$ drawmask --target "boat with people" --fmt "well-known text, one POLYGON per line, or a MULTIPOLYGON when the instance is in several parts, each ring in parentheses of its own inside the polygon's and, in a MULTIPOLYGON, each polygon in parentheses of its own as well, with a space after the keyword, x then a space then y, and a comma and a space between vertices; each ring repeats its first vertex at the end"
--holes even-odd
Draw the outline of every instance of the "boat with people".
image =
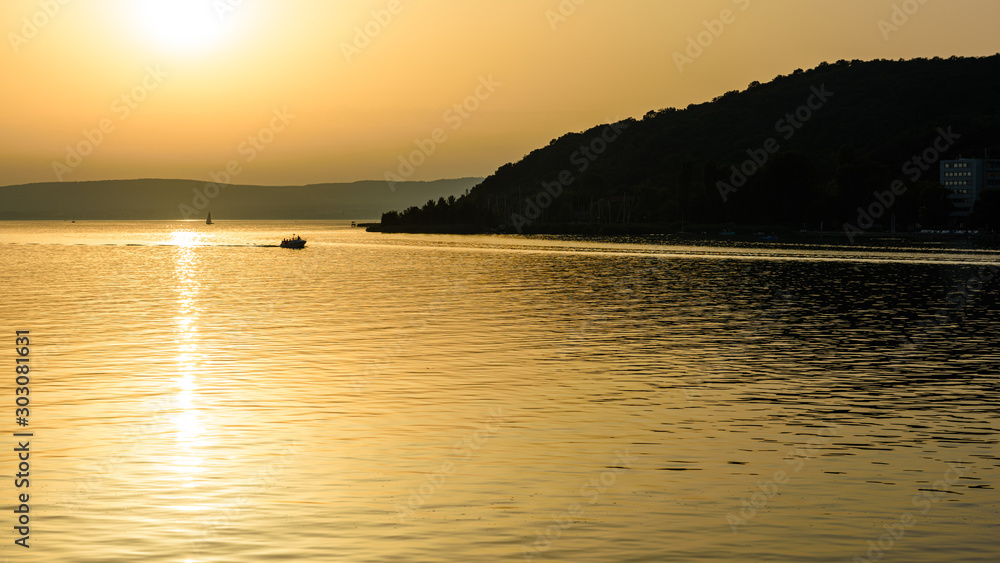
POLYGON ((281 248, 288 248, 299 249, 304 248, 307 241, 293 234, 291 239, 283 239, 280 245, 281 248))

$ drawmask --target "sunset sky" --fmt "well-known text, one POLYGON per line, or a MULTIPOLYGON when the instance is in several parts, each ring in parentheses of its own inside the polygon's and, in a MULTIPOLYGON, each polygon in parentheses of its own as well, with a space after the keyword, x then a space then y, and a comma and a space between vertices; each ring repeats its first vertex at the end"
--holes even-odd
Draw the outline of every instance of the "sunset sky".
POLYGON ((1000 2, 989 0, 837 0, 372 0, 4 0, 0 5, 4 44, 0 51, 2 135, 0 139, 0 184, 156 177, 205 179, 234 160, 240 164, 234 183, 293 184, 381 179, 422 144, 426 153, 405 177, 420 180, 484 175, 567 132, 669 106, 684 107, 774 76, 840 59, 982 56, 1000 52, 1000 2), (685 53, 699 34, 704 45, 685 53))

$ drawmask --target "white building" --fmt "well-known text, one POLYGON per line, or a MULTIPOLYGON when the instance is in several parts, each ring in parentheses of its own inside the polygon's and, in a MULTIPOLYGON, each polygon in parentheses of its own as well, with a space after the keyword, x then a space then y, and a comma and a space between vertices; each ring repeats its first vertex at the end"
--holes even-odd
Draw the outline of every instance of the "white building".
POLYGON ((972 213, 974 205, 980 194, 984 189, 1000 189, 1000 159, 975 159, 961 158, 953 160, 941 160, 940 175, 940 183, 951 192, 949 197, 955 206, 952 217, 967 217, 972 213))

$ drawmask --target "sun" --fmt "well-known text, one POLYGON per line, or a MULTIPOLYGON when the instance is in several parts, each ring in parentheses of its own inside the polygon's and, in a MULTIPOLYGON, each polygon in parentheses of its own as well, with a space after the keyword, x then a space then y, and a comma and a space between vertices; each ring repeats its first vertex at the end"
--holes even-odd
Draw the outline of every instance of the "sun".
POLYGON ((175 51, 200 51, 221 39, 224 31, 223 15, 213 8, 213 0, 139 0, 135 5, 143 35, 160 46, 175 51))

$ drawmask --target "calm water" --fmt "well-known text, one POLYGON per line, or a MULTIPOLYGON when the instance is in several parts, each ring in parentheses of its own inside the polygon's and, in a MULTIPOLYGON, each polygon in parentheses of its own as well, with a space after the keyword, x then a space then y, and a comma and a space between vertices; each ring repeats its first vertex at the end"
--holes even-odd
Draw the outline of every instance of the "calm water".
MULTIPOLYGON (((789 561, 997 561, 1000 557, 999 469, 1000 255, 988 252, 763 247, 697 247, 571 240, 369 234, 339 223, 0 222, 0 329, 9 341, 0 360, 14 368, 14 330, 31 330, 31 550, 13 546, 14 437, 6 437, 3 556, 15 561, 215 563, 256 561, 375 562, 570 561, 574 562, 789 561), (293 231, 310 240, 302 252, 268 247, 293 231)), ((2 379, 5 427, 14 431, 14 376, 2 379)))

